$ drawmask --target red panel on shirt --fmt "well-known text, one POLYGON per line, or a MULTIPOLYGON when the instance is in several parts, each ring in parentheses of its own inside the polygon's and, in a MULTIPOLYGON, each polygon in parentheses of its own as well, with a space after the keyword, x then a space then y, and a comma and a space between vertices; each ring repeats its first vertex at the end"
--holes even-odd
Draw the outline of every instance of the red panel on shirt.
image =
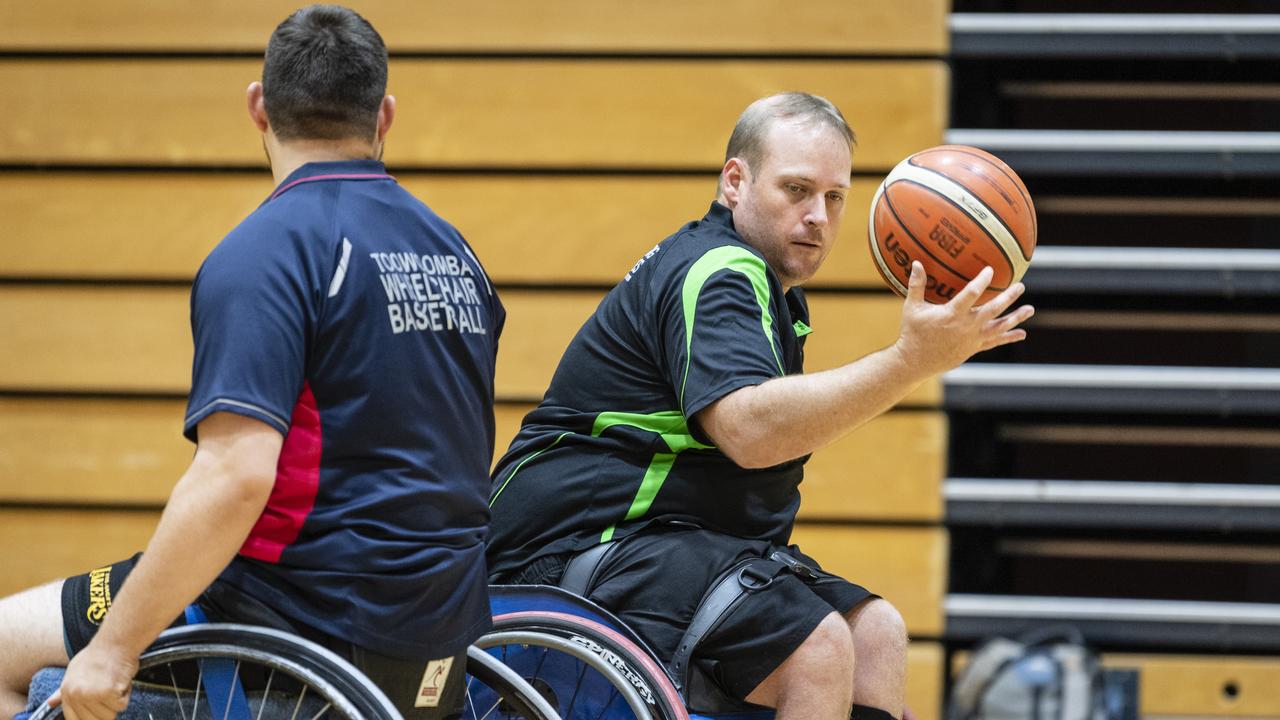
POLYGON ((278 462, 276 479, 265 509, 240 550, 240 555, 272 563, 279 562, 282 552, 297 539, 303 524, 313 508, 318 491, 322 443, 320 416, 315 398, 308 384, 305 382, 292 414, 289 431, 284 441, 278 462))

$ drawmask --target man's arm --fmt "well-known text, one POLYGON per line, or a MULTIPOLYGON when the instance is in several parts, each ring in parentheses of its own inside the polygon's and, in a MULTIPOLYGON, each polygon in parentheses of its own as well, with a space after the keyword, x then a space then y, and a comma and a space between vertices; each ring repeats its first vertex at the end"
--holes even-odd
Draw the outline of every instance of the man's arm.
POLYGON ((71 660, 62 687, 50 704, 57 704, 59 696, 69 720, 109 720, 125 708, 139 655, 230 563, 264 509, 272 487, 283 438, 278 431, 259 421, 220 411, 199 422, 199 442, 191 465, 173 490, 153 537, 89 645, 71 660))
POLYGON ((852 429, 888 410, 928 378, 957 366, 976 353, 1025 338, 1025 331, 1016 327, 1034 314, 1032 306, 1023 306, 1005 316, 1000 316, 1023 293, 1022 283, 1016 283, 985 305, 973 307, 990 282, 993 273, 988 267, 946 305, 933 305, 924 301, 925 272, 919 263, 913 263, 898 341, 892 345, 839 368, 811 374, 780 377, 761 384, 738 389, 705 408, 695 417, 702 429, 727 456, 746 469, 768 467, 806 455, 826 445, 852 429))

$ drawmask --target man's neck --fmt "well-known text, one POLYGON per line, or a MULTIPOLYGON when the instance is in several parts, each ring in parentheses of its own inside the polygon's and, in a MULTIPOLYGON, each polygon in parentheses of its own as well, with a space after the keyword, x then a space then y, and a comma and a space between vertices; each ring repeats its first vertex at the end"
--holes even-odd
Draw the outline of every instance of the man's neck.
POLYGON ((369 143, 357 140, 343 141, 293 141, 285 143, 276 143, 269 154, 275 184, 279 185, 297 169, 308 163, 379 159, 377 149, 369 143))

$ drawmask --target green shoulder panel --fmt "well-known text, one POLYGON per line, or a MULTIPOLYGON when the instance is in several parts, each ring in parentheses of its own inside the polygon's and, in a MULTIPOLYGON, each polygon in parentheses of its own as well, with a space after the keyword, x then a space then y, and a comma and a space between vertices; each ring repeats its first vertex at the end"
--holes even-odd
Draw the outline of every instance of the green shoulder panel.
POLYGON ((691 358, 691 345, 696 318, 697 302, 704 285, 713 274, 723 269, 742 273, 751 283, 761 314, 761 325, 764 336, 772 351, 780 374, 785 374, 778 348, 773 341, 772 329, 771 297, 764 260, 743 248, 735 246, 721 246, 708 251, 691 266, 686 275, 682 288, 682 298, 686 345, 686 365, 680 390, 680 402, 682 407, 691 358))

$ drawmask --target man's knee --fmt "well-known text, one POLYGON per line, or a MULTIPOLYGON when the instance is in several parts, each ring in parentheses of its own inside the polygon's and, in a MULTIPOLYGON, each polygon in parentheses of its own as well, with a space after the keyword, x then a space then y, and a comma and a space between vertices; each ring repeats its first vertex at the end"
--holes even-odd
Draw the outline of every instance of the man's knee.
POLYGON ((62 580, 0 599, 0 646, 4 651, 0 656, 0 717, 10 716, 22 710, 25 701, 27 686, 35 672, 43 667, 53 665, 66 665, 68 659, 63 639, 61 601, 62 580))
POLYGON ((873 599, 859 606, 846 615, 855 646, 861 654, 869 654, 880 655, 889 654, 905 656, 908 643, 908 635, 905 622, 896 608, 884 599, 873 599))
POLYGON ((774 669, 746 698, 748 702, 777 708, 796 693, 811 695, 816 691, 836 698, 835 703, 847 703, 852 694, 852 678, 855 658, 853 640, 849 626, 839 614, 833 612, 825 617, 781 665, 774 669))
POLYGON ((799 647, 793 657, 801 660, 808 669, 818 668, 825 673, 836 673, 845 668, 851 673, 855 663, 855 645, 850 626, 843 621, 838 614, 832 613, 823 619, 799 647))

